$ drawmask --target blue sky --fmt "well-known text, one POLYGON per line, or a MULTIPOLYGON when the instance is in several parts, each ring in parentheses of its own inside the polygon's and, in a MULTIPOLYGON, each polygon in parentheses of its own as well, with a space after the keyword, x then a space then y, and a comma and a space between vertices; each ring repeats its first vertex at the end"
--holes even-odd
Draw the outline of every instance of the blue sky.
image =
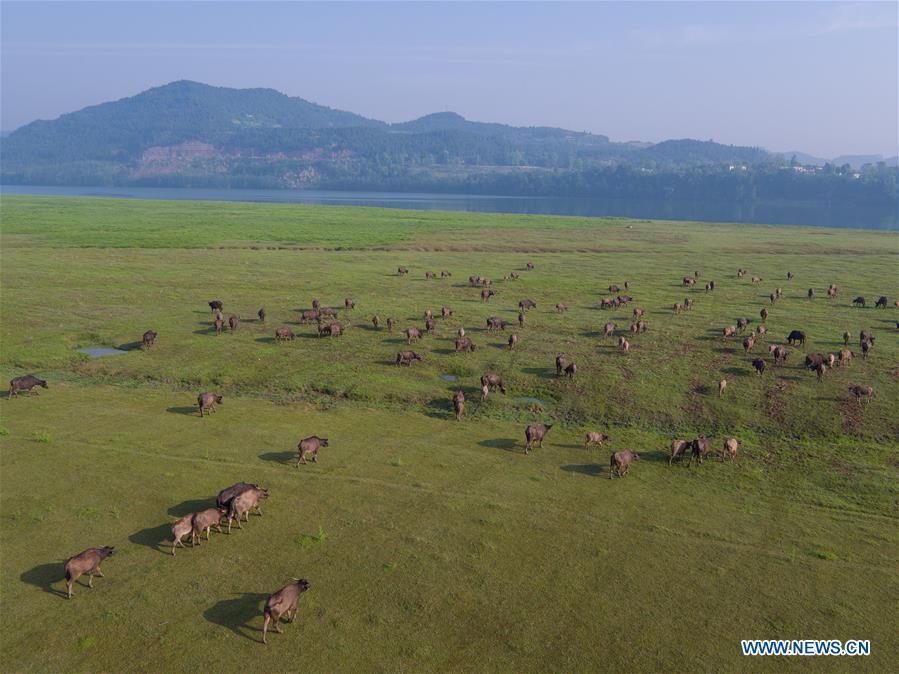
POLYGON ((3 1, 0 5, 0 125, 6 130, 179 79, 190 79, 223 86, 265 87, 387 121, 408 120, 434 111, 453 110, 470 119, 525 125, 551 125, 606 134, 615 140, 650 140, 690 137, 783 150, 800 150, 826 157, 847 153, 897 154, 897 3, 761 2, 651 3, 297 3, 185 2, 52 3, 3 1))

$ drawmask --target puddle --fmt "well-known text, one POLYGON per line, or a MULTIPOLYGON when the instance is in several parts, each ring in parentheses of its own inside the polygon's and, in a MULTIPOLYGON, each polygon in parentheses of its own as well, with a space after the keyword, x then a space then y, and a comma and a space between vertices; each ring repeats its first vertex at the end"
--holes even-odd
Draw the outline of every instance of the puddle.
POLYGON ((538 405, 542 407, 546 407, 549 406, 549 402, 545 400, 538 399, 538 398, 522 396, 513 398, 514 402, 523 403, 531 405, 538 405))
POLYGON ((442 380, 450 382, 457 381, 458 377, 454 375, 448 374, 443 374, 439 376, 442 380))
POLYGON ((77 349, 77 351, 88 354, 92 358, 96 358, 117 355, 124 354, 128 351, 109 347, 85 347, 77 349))

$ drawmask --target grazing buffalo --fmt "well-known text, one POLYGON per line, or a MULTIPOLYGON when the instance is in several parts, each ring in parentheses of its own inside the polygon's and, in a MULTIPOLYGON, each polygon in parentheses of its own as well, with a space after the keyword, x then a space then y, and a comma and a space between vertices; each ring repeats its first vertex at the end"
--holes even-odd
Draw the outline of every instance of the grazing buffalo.
POLYGON ((863 360, 866 360, 870 351, 872 350, 873 346, 873 342, 869 341, 861 341, 861 347, 863 360))
POLYGON ((647 329, 647 323, 643 320, 638 320, 632 327, 633 332, 638 333, 645 333, 647 329))
POLYGON ((480 278, 475 276, 471 275, 473 276, 469 276, 468 281, 470 287, 475 287, 479 285, 478 279, 480 278))
POLYGON ((632 297, 628 295, 618 295, 616 299, 620 305, 625 305, 630 302, 634 300, 633 299, 632 297))
POLYGON ((865 307, 866 305, 866 301, 865 297, 861 296, 858 296, 852 300, 852 304, 861 307, 865 307))
POLYGON ((875 304, 875 308, 886 308, 888 303, 888 298, 885 296, 880 296, 877 300, 875 304))
POLYGON ((486 326, 488 331, 504 330, 505 328, 504 324, 500 317, 496 316, 491 316, 486 319, 486 326))
POLYGON ((566 366, 564 371, 566 375, 570 378, 572 378, 576 375, 577 371, 577 367, 575 363, 571 362, 566 366))
POLYGON ((807 295, 808 299, 813 299, 815 294, 815 293, 813 288, 809 288, 807 292, 807 295))
POLYGON ((313 309, 311 310, 304 310, 300 312, 300 319, 301 323, 306 324, 319 320, 320 315, 319 310, 313 309))
POLYGON ((436 321, 432 318, 428 318, 425 322, 425 330, 427 334, 432 335, 436 332, 436 321))
POLYGON ((191 537, 192 545, 201 545, 202 532, 206 531, 207 541, 210 541, 211 529, 214 525, 219 533, 221 533, 221 518, 228 511, 224 508, 209 508, 193 514, 191 521, 191 537))
POLYGON ((509 338, 508 339, 508 344, 509 350, 513 350, 515 345, 518 341, 518 336, 515 334, 510 334, 509 338))
POLYGON ((807 338, 805 332, 798 330, 794 330, 789 333, 787 339, 788 343, 792 346, 804 346, 807 338))
POLYGON ((17 397, 19 391, 25 391, 32 395, 39 395, 35 389, 39 387, 47 389, 48 385, 46 381, 38 378, 33 375, 26 375, 14 378, 10 382, 9 397, 17 397))
POLYGON ((731 437, 726 439, 725 439, 721 456, 721 461, 724 462, 728 458, 732 461, 736 460, 736 455, 740 444, 736 438, 731 437))
POLYGON ((460 326, 457 331, 457 336, 461 338, 465 336, 466 334, 464 327, 460 326))
POLYGON ((232 521, 236 520, 238 524, 238 528, 242 528, 241 524, 241 520, 244 516, 249 522, 249 511, 254 508, 261 517, 262 514, 260 506, 261 501, 267 498, 269 494, 267 489, 253 488, 242 493, 234 498, 230 503, 228 511, 228 532, 230 535, 232 521))
POLYGON ((630 284, 628 280, 625 280, 624 285, 625 290, 628 290, 630 286, 630 284))
POLYGON ((476 350, 476 347, 470 339, 466 337, 459 337, 454 341, 455 350, 458 351, 472 352, 476 350))
POLYGON ((281 634, 280 622, 281 616, 286 613, 289 622, 293 622, 296 618, 298 601, 301 594, 309 589, 311 584, 308 580, 293 578, 293 582, 289 584, 270 596, 265 603, 262 642, 266 643, 269 622, 273 622, 275 631, 281 634))
POLYGON ((714 280, 712 280, 707 283, 705 287, 705 292, 707 293, 713 291, 715 288, 715 284, 714 280))
POLYGON ((215 300, 207 302, 211 309, 211 312, 214 313, 217 311, 223 311, 223 302, 219 300, 215 300))
POLYGON ((519 312, 518 316, 518 320, 519 326, 520 328, 524 326, 525 320, 525 316, 524 312, 519 312))
POLYGON ((224 325, 224 320, 221 318, 216 318, 214 322, 214 328, 217 335, 221 335, 224 325))
POLYGON ((526 263, 526 268, 529 270, 533 270, 535 267, 534 263, 530 262, 526 263))
POLYGON ((529 453, 535 442, 541 449, 543 439, 552 427, 552 424, 547 425, 541 424, 532 424, 527 426, 525 430, 526 444, 525 449, 526 453, 529 453))
POLYGON ((318 331, 319 337, 323 336, 338 337, 342 335, 344 331, 341 323, 333 323, 329 324, 318 324, 318 331))
POLYGON ((752 361, 752 364, 758 375, 763 375, 767 365, 765 360, 761 358, 757 358, 752 361))
POLYGON ((761 336, 766 334, 767 332, 767 327, 763 325, 761 325, 756 329, 756 333, 758 337, 762 337, 761 336))
POLYGON ((182 541, 183 537, 191 533, 192 529, 192 520, 194 513, 189 513, 173 523, 171 529, 173 538, 173 542, 171 554, 175 556, 175 550, 178 545, 185 547, 182 541))
POLYGON ((821 381, 828 369, 828 368, 825 362, 818 363, 814 368, 815 373, 818 381, 821 381))
POLYGON ((848 345, 849 341, 851 340, 852 336, 851 332, 847 331, 844 331, 843 336, 843 341, 844 345, 848 345))
POLYGON ((729 326, 724 328, 723 328, 722 332, 723 338, 727 338, 736 334, 737 332, 737 326, 729 326))
POLYGON ((431 309, 427 309, 424 313, 424 318, 425 320, 433 318, 433 312, 431 309))
POLYGON ((685 298, 684 303, 684 309, 687 310, 691 309, 694 305, 694 300, 691 298, 685 298))
POLYGON ((337 310, 333 308, 329 307, 320 307, 318 310, 319 317, 332 317, 336 318, 338 314, 337 310))
POLYGON ((873 396, 874 392, 871 386, 867 385, 851 384, 848 389, 851 394, 856 398, 857 403, 861 403, 863 397, 868 403, 873 396))
POLYGON ((354 310, 355 308, 355 303, 353 299, 349 297, 348 297, 346 298, 345 299, 345 308, 348 310, 354 310))
POLYGON ((718 391, 719 397, 723 396, 727 386, 728 382, 726 378, 723 378, 718 381, 718 391))
POLYGON ((380 327, 380 319, 379 315, 375 314, 377 315, 373 315, 371 321, 374 328, 377 329, 380 327))
POLYGON ((455 392, 452 399, 455 418, 457 421, 461 421, 462 416, 464 412, 465 398, 464 392, 460 389, 455 392))
POLYGON ((676 439, 672 441, 670 448, 669 465, 672 465, 674 459, 680 456, 684 456, 686 452, 691 446, 691 442, 683 439, 676 439))
POLYGON ((308 463, 306 460, 310 455, 313 462, 317 462, 317 456, 319 448, 329 446, 328 438, 323 438, 316 436, 311 436, 301 440, 297 445, 298 453, 297 469, 299 465, 308 463))
POLYGON ((769 315, 768 309, 763 307, 760 311, 760 315, 762 322, 766 321, 769 315))
POLYGON ((264 308, 260 308, 258 312, 257 313, 258 318, 260 322, 264 323, 266 318, 266 312, 264 308))
POLYGON ((321 308, 321 304, 319 300, 315 298, 314 298, 311 303, 313 310, 317 310, 321 308))
POLYGON ((788 281, 792 280, 793 279, 795 275, 792 271, 788 271, 786 277, 788 281))
POLYGON ((448 270, 445 270, 441 271, 441 278, 448 278, 452 276, 451 272, 447 271, 448 270))
POLYGON ((406 329, 404 333, 406 337, 407 344, 411 344, 413 341, 421 339, 421 332, 417 328, 411 327, 406 329))
POLYGON ((773 354, 775 364, 782 364, 786 362, 789 353, 785 347, 781 345, 772 345, 769 348, 769 352, 773 354))
POLYGON ((754 346, 755 342, 755 337, 751 334, 743 340, 742 345, 745 353, 751 351, 754 346))
POLYGON ((737 276, 738 278, 742 278, 744 276, 748 273, 748 270, 744 268, 739 268, 737 272, 737 276))
POLYGON ((482 403, 485 402, 489 393, 489 386, 485 385, 481 385, 481 393, 480 400, 482 403))
POLYGON ((563 355, 558 355, 555 360, 556 373, 557 377, 561 375, 566 365, 566 357, 563 355))
POLYGON ((397 271, 398 275, 405 275, 409 273, 409 269, 405 266, 401 266, 397 268, 397 271))
POLYGON ((536 303, 532 300, 526 298, 521 300, 520 300, 518 304, 518 308, 522 311, 527 311, 537 307, 536 303))
POLYGON ((446 306, 442 306, 441 309, 441 317, 443 318, 447 318, 453 316, 453 310, 450 308, 446 306))
POLYGON ((622 477, 628 474, 631 463, 635 460, 639 460, 640 455, 629 450, 625 449, 611 455, 610 464, 609 478, 613 479, 613 474, 622 477))
POLYGON ((625 353, 629 352, 630 345, 629 341, 622 336, 619 336, 619 348, 625 353))
POLYGON ((295 338, 295 334, 293 332, 290 328, 285 326, 281 326, 275 330, 275 342, 287 341, 291 341, 295 338))
POLYGON ((693 286, 696 282, 695 278, 686 276, 684 276, 682 280, 683 287, 684 286, 693 286))
POLYGON ((875 338, 870 330, 862 330, 859 337, 860 345, 864 342, 869 342, 873 345, 875 338))
POLYGON ((815 370, 818 365, 825 363, 825 356, 820 353, 811 353, 806 356, 804 363, 806 368, 810 370, 815 370))
POLYGON ((763 279, 761 277, 757 276, 752 276, 751 282, 757 285, 761 283, 763 279))
POLYGON ((567 309, 566 305, 563 303, 557 303, 555 306, 557 313, 564 313, 567 309))
POLYGON ((256 484, 252 484, 243 482, 239 482, 231 486, 220 491, 216 498, 216 507, 228 509, 231 500, 242 493, 251 489, 257 489, 260 487, 256 484))
POLYGON ((741 332, 747 328, 749 322, 746 317, 741 317, 737 319, 737 328, 738 332, 741 332))
POLYGON ((401 351, 396 354, 395 365, 397 366, 404 365, 411 366, 414 361, 423 361, 424 357, 412 351, 401 351))
POLYGON ((105 577, 100 568, 101 563, 108 557, 114 554, 115 546, 105 546, 101 548, 90 548, 68 559, 65 564, 65 575, 67 587, 67 598, 71 599, 73 595, 72 589, 75 582, 80 576, 86 573, 90 576, 88 585, 91 589, 93 576, 105 577))
POLYGON ((488 302, 489 298, 495 295, 495 293, 492 289, 484 288, 481 292, 481 302, 488 302))
POLYGON ((223 396, 217 394, 212 392, 204 392, 199 394, 197 399, 200 416, 203 417, 204 413, 211 414, 216 411, 216 404, 223 404, 223 396))
POLYGON ((229 316, 228 324, 229 322, 229 328, 231 332, 235 331, 239 325, 240 320, 237 315, 233 314, 229 316))
POLYGON ((619 286, 613 284, 608 286, 608 292, 612 294, 620 292, 620 290, 619 286))
POLYGON ((394 327, 396 323, 396 319, 392 317, 388 317, 387 322, 387 327, 389 332, 392 332, 394 327))
POLYGON ((701 465, 705 456, 709 453, 711 448, 710 442, 706 437, 702 437, 693 440, 691 444, 692 452, 690 461, 688 465, 691 466, 695 457, 701 465))
POLYGON ((511 271, 509 275, 509 279, 512 280, 516 280, 519 278, 519 274, 515 271, 511 271))
POLYGON ((846 349, 842 349, 839 353, 839 362, 840 366, 849 366, 851 363, 851 361, 855 354, 850 350, 846 349))
POLYGON ((611 440, 609 436, 601 432, 592 431, 585 434, 585 449, 588 449, 592 445, 597 445, 602 446, 604 442, 611 440))
POLYGON ((775 293, 771 293, 769 296, 770 304, 774 304, 778 298, 778 295, 775 293))
POLYGON ((681 303, 674 303, 673 308, 674 313, 676 314, 680 314, 682 307, 681 303))
POLYGON ((614 336, 614 332, 617 328, 616 324, 612 322, 609 322, 605 324, 603 331, 604 331, 604 337, 614 336))
POLYGON ((425 276, 427 280, 431 280, 436 278, 436 276, 435 272, 431 271, 425 271, 425 276))
POLYGON ((486 386, 490 389, 499 388, 502 394, 506 394, 506 389, 500 375, 493 373, 486 373, 480 377, 480 382, 482 386, 486 386))
POLYGON ((149 330, 143 333, 142 340, 142 349, 148 349, 154 345, 158 333, 152 330, 149 330))
POLYGON ((645 312, 643 309, 636 307, 633 310, 633 318, 635 319, 639 318, 643 316, 645 312))
POLYGON ((617 308, 621 304, 617 300, 610 298, 603 298, 600 302, 599 308, 604 310, 605 309, 617 308))

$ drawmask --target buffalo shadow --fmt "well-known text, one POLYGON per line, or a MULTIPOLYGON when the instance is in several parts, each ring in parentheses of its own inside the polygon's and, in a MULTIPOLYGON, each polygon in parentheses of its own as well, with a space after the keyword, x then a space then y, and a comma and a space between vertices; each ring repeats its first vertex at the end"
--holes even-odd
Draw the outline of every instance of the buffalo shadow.
POLYGON ((60 581, 65 582, 64 560, 59 562, 50 564, 40 564, 24 572, 20 576, 20 580, 26 583, 40 588, 46 593, 64 598, 67 598, 67 593, 62 590, 54 588, 53 584, 60 581))
MULTIPOLYGON (((212 496, 205 499, 197 499, 187 500, 168 508, 167 513, 172 517, 180 518, 190 513, 193 513, 210 508, 215 507, 216 503, 216 497, 212 496)), ((171 523, 167 526, 171 527, 171 523)))
POLYGON ((261 638, 257 639, 254 635, 261 632, 261 627, 253 627, 249 625, 250 621, 256 618, 262 619, 262 608, 261 603, 268 598, 268 594, 244 592, 246 593, 235 593, 235 598, 221 600, 204 611, 203 616, 208 622, 225 627, 239 636, 255 641, 261 642, 261 638))
POLYGON ((145 546, 166 554, 170 554, 170 549, 168 545, 163 546, 162 543, 172 540, 171 529, 173 523, 166 523, 153 527, 149 527, 129 535, 128 539, 133 543, 145 546))
POLYGON ((575 464, 570 464, 568 465, 560 466, 561 470, 568 472, 578 473, 590 476, 599 476, 606 472, 605 467, 600 464, 585 464, 581 465, 575 464))
POLYGON ((185 415, 199 415, 199 409, 198 405, 193 405, 191 406, 175 406, 167 408, 166 410, 168 413, 185 415))
POLYGON ((493 439, 484 440, 477 443, 481 446, 496 449, 502 449, 506 451, 519 451, 524 453, 524 444, 522 440, 517 440, 510 438, 495 438, 493 439))
POLYGON ((298 450, 294 450, 290 451, 270 452, 262 453, 258 455, 258 458, 265 461, 269 461, 285 465, 290 465, 295 463, 298 457, 298 450))

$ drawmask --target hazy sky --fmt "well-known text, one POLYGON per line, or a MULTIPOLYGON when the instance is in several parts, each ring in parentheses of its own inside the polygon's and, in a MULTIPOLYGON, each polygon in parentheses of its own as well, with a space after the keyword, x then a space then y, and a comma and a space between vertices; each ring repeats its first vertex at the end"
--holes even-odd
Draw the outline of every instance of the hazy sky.
POLYGON ((5 130, 183 78, 233 87, 269 87, 319 103, 389 121, 405 121, 434 111, 453 110, 473 120, 563 127, 606 134, 614 140, 657 140, 688 137, 784 150, 800 150, 827 157, 845 153, 897 154, 897 3, 748 2, 680 3, 304 3, 171 2, 55 3, 1 2, 0 126, 5 130))

